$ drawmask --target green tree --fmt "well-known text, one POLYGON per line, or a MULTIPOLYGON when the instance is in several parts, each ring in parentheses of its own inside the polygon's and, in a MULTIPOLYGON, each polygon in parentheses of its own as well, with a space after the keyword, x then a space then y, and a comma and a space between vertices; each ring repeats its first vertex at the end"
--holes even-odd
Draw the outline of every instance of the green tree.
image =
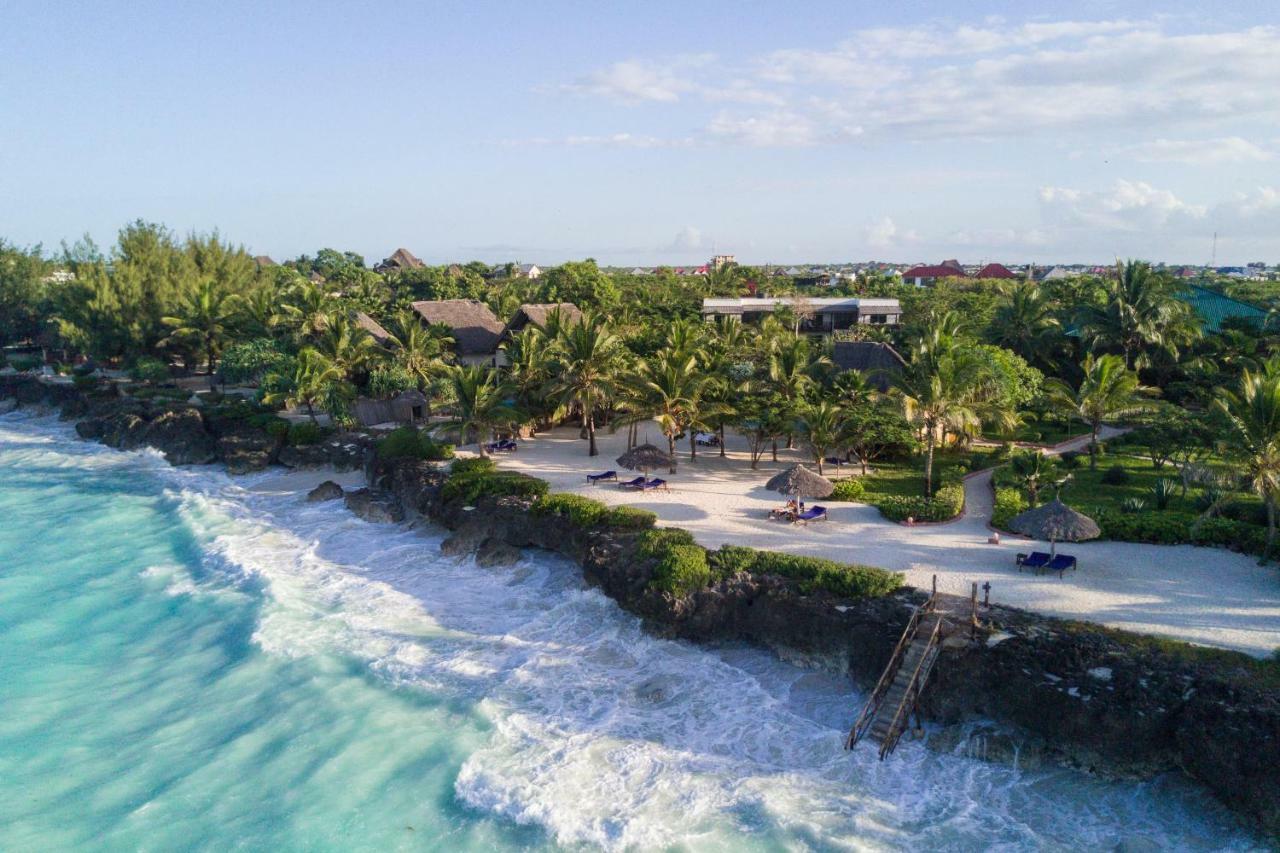
POLYGON ((1176 354, 1180 346, 1198 337, 1199 331, 1189 306, 1176 297, 1178 286, 1168 274, 1155 272, 1148 263, 1130 260, 1116 263, 1115 275, 1104 280, 1095 300, 1081 309, 1076 320, 1082 337, 1094 349, 1120 353, 1126 368, 1144 367, 1147 362, 1145 351, 1151 348, 1162 348, 1176 354))
POLYGON ((162 318, 164 323, 171 329, 167 342, 186 352, 195 352, 203 355, 210 375, 216 372, 218 359, 229 336, 235 312, 235 303, 230 293, 216 283, 213 278, 204 278, 195 288, 182 296, 178 303, 175 315, 162 318))
POLYGON ((1041 488, 1047 483, 1051 482, 1056 472, 1056 461, 1037 450, 1016 451, 1010 458, 1010 466, 1012 473, 1026 491, 1031 507, 1039 505, 1038 497, 1041 488))
POLYGON ((989 338, 994 344, 1009 349, 1030 363, 1042 368, 1052 368, 1053 355, 1061 349, 1064 340, 1061 325, 1054 312, 1054 305, 1049 293, 1034 282, 1026 281, 1015 284, 998 303, 989 332, 989 338))
POLYGON ((955 349, 936 356, 931 354, 908 366, 895 380, 895 389, 901 398, 905 417, 918 427, 922 434, 925 446, 924 493, 927 498, 933 495, 933 465, 935 448, 948 431, 963 433, 977 427, 981 423, 980 405, 985 376, 983 365, 970 350, 955 349))
POLYGON ((824 459, 829 451, 839 443, 844 427, 843 417, 840 409, 828 400, 807 407, 803 414, 801 425, 802 432, 811 450, 819 474, 823 473, 824 459))
POLYGON ((1277 493, 1280 489, 1280 359, 1273 358, 1259 371, 1244 370, 1237 391, 1225 393, 1216 404, 1229 425, 1229 439, 1226 444, 1232 456, 1240 460, 1253 491, 1260 496, 1266 505, 1268 534, 1262 557, 1263 563, 1269 557, 1275 541, 1277 493))
POLYGON ((607 328, 606 323, 587 313, 575 323, 561 325, 553 347, 551 379, 551 387, 563 406, 577 408, 587 435, 589 456, 599 455, 596 443, 596 413, 598 408, 608 402, 615 393, 615 382, 620 362, 621 349, 620 340, 607 328))
POLYGON ((1081 419, 1090 429, 1090 467, 1096 468, 1098 435, 1105 420, 1138 412, 1148 408, 1149 404, 1140 394, 1146 390, 1140 383, 1136 372, 1126 367, 1124 359, 1117 355, 1094 356, 1090 353, 1082 364, 1083 376, 1078 387, 1074 389, 1056 377, 1046 381, 1045 388, 1051 403, 1067 414, 1081 419))
POLYGON ((866 403, 845 408, 841 436, 842 445, 857 456, 863 476, 868 473, 868 463, 887 456, 896 454, 903 455, 913 452, 916 446, 914 434, 901 412, 881 404, 866 403))
POLYGON ((480 457, 488 457, 486 445, 497 427, 513 424, 519 422, 519 412, 507 401, 512 389, 508 381, 497 371, 481 365, 455 365, 447 369, 446 378, 453 416, 450 420, 439 424, 436 429, 457 431, 461 443, 468 443, 472 435, 476 437, 480 457))
POLYGON ((353 392, 341 368, 312 348, 305 348, 298 354, 292 376, 277 378, 269 383, 273 388, 263 396, 264 402, 273 405, 303 406, 312 422, 318 424, 315 406, 330 406, 353 392))
POLYGON ((578 262, 567 262, 544 273, 539 280, 538 292, 540 301, 548 303, 561 302, 571 302, 584 309, 607 308, 616 304, 620 295, 618 288, 609 275, 600 270, 594 258, 578 262))
POLYGON ((47 297, 48 288, 44 280, 50 267, 43 258, 40 246, 24 249, 0 240, 0 345, 36 339, 43 329, 43 319, 48 310, 47 297))

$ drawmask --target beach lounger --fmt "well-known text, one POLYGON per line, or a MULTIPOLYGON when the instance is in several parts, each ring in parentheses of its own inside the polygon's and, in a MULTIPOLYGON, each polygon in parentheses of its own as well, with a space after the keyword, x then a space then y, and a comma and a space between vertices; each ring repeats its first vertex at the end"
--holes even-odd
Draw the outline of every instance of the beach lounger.
POLYGON ((823 461, 825 464, 834 465, 838 468, 844 464, 849 464, 847 461, 839 457, 833 457, 825 457, 823 461))
POLYGON ((517 445, 515 441, 510 439, 504 439, 498 441, 492 442, 485 445, 487 452, 513 452, 517 450, 517 445))
POLYGON ((616 471, 611 470, 602 473, 586 475, 586 479, 593 484, 598 484, 601 482, 606 480, 617 481, 617 475, 616 471))
POLYGON ((1049 554, 1044 552, 1032 552, 1030 555, 1020 553, 1016 555, 1016 562, 1020 571, 1024 568, 1038 569, 1047 565, 1051 558, 1049 554))
POLYGON ((642 483, 640 487, 642 491, 661 488, 661 489, 669 491, 667 481, 656 477, 655 479, 642 483))
POLYGON ((1064 576, 1065 571, 1069 568, 1073 570, 1077 568, 1077 559, 1073 556, 1062 554, 1057 554, 1044 566, 1045 570, 1051 572, 1057 572, 1060 578, 1064 576))
POLYGON ((827 511, 825 507, 816 505, 809 509, 796 515, 794 519, 794 523, 803 523, 807 525, 810 521, 820 520, 827 521, 827 511))
POLYGON ((713 447, 718 447, 720 443, 718 436, 711 433, 697 433, 695 436, 695 443, 700 446, 713 447))
POLYGON ((623 488, 640 488, 645 484, 646 480, 645 476, 640 476, 628 481, 619 482, 619 486, 623 488))

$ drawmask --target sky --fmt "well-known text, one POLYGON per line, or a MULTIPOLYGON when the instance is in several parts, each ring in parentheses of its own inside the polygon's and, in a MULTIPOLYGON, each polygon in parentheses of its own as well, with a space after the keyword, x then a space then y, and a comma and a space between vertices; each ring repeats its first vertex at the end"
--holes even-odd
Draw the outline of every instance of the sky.
POLYGON ((823 2, 552 2, 488 3, 34 2, 0 2, 0 240, 52 249, 87 233, 103 245, 134 218, 164 223, 179 234, 215 231, 255 253, 285 258, 327 247, 359 252, 372 263, 404 245, 425 260, 554 263, 584 256, 624 266, 703 261, 713 253, 734 253, 745 263, 892 261, 1110 262, 1119 257, 1199 264, 1216 263, 1280 262, 1280 4, 1273 2, 823 2))

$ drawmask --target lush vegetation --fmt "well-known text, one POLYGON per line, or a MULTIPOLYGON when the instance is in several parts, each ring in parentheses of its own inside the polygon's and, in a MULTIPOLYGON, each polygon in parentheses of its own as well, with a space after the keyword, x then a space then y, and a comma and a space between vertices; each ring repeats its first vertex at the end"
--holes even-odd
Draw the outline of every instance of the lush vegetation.
MULTIPOLYGON (((1179 294, 1183 284, 1143 262, 1120 262, 1110 274, 1038 283, 950 279, 920 290, 871 272, 823 293, 897 297, 904 308, 900 327, 855 329, 855 334, 892 343, 907 362, 885 392, 879 379, 836 369, 826 340, 805 334, 808 286, 766 270, 729 266, 701 276, 635 275, 602 269, 592 260, 566 263, 530 280, 511 265, 463 264, 377 271, 354 253, 328 249, 277 264, 262 264, 215 234, 180 238, 162 226, 140 221, 128 224, 106 250, 85 239, 52 255, 0 242, 0 343, 15 368, 43 362, 80 369, 76 382, 92 386, 92 367, 121 367, 159 394, 173 377, 200 371, 229 384, 256 384, 258 401, 270 410, 287 405, 312 417, 291 441, 319 440, 323 414, 338 428, 349 425, 357 396, 389 397, 411 388, 424 395, 432 436, 389 436, 380 453, 448 459, 447 441, 480 445, 524 427, 570 422, 581 426, 585 455, 595 455, 599 429, 626 430, 630 444, 639 440, 641 425, 655 423, 670 454, 698 458, 698 432, 743 435, 754 467, 783 447, 800 447, 824 474, 832 457, 850 462, 855 476, 833 497, 873 502, 890 518, 942 519, 959 510, 957 480, 976 438, 1050 442, 1080 433, 1092 436, 1085 459, 1064 460, 1056 472, 1010 461, 1011 487, 1030 505, 1046 498, 1070 474, 1064 497, 1100 514, 1110 535, 1165 538, 1172 519, 1187 519, 1192 539, 1236 522, 1265 530, 1263 553, 1273 547, 1280 472, 1280 347, 1272 329, 1235 321, 1208 333, 1179 294), (530 325, 506 342, 502 368, 460 365, 449 329, 424 324, 410 309, 414 300, 478 299, 505 320, 523 303, 571 302, 583 310, 530 325), (703 297, 762 292, 794 297, 759 324, 701 321, 697 310, 703 297), (1144 425, 1118 460, 1098 449, 1104 425, 1119 421, 1144 425), (1125 484, 1100 481, 1110 464, 1132 474, 1125 484)), ((535 489, 516 479, 472 472, 466 495, 535 489)))

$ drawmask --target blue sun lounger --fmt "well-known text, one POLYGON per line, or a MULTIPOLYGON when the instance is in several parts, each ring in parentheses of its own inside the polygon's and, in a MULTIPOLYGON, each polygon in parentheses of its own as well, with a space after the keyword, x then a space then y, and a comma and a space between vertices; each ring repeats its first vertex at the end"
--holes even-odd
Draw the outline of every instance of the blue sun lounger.
POLYGON ((794 519, 794 523, 803 523, 807 525, 810 521, 820 520, 827 521, 827 511, 825 507, 816 505, 804 512, 797 514, 794 519))
POLYGON ((1051 558, 1048 553, 1035 551, 1028 554, 1024 554, 1020 553, 1016 555, 1016 562, 1020 571, 1024 568, 1038 569, 1044 567, 1049 563, 1051 558))
POLYGON ((645 483, 647 479, 643 476, 639 476, 629 481, 619 482, 619 486, 625 488, 641 488, 645 483))
POLYGON ((617 475, 616 471, 611 470, 602 473, 586 475, 586 479, 593 484, 598 484, 601 482, 606 480, 617 481, 617 475))
POLYGON ((1060 579, 1068 568, 1074 570, 1077 568, 1077 560, 1074 556, 1063 554, 1057 554, 1043 567, 1050 572, 1058 572, 1060 579))
POLYGON ((641 484, 640 488, 644 491, 655 489, 669 490, 667 482, 664 479, 656 478, 641 484))

